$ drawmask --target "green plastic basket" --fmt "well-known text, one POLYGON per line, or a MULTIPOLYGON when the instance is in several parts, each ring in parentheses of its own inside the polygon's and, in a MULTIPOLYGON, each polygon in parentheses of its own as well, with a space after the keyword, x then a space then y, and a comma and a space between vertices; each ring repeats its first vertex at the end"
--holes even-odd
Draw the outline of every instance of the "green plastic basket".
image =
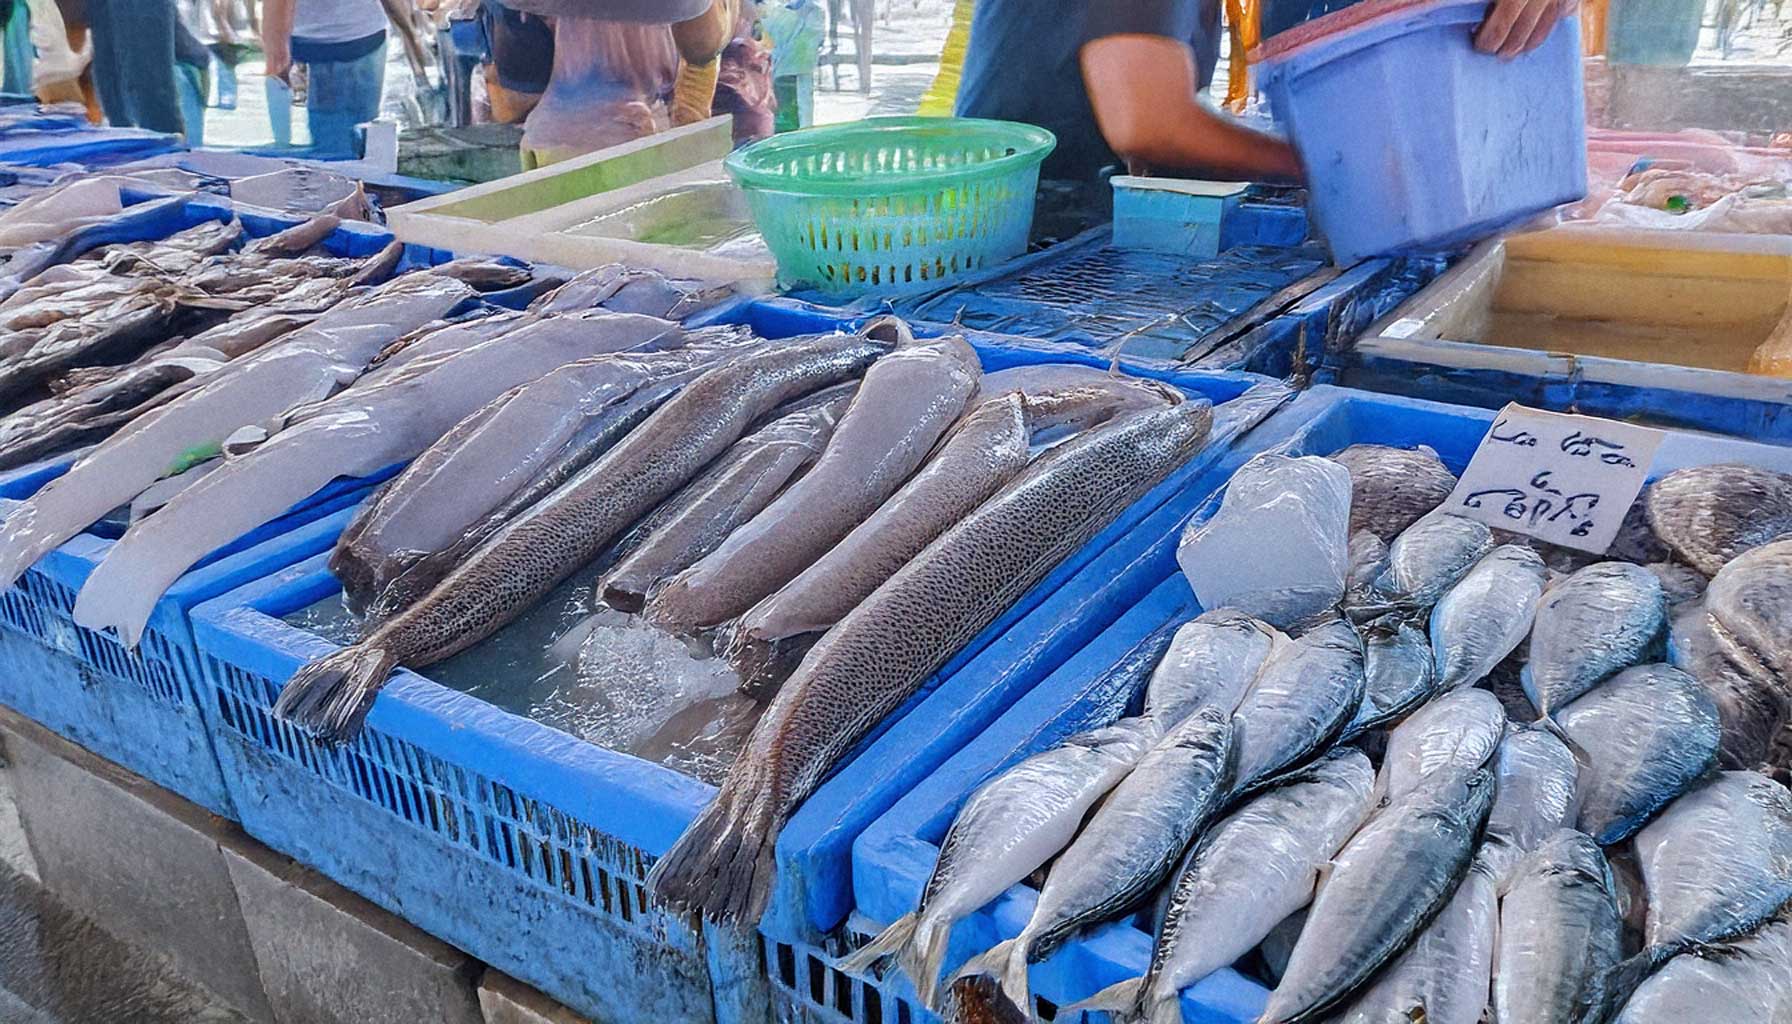
POLYGON ((1038 127, 996 120, 896 117, 814 128, 776 136, 735 152, 724 161, 727 168, 746 193, 755 220, 777 262, 783 286, 812 288, 838 298, 922 290, 1024 252, 1031 224, 1040 164, 1056 145, 1052 133, 1038 127))

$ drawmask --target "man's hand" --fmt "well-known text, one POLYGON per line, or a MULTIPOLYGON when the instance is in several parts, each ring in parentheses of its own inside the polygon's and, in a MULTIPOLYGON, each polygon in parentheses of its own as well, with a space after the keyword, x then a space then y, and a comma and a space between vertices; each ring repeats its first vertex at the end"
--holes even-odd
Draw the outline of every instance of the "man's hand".
POLYGON ((1575 14, 1579 5, 1573 0, 1494 0, 1493 7, 1474 38, 1475 46, 1479 51, 1510 59, 1532 50, 1541 45, 1554 29, 1560 19, 1575 14))
POLYGON ((290 74, 293 64, 289 43, 281 42, 276 45, 270 45, 264 41, 264 49, 266 61, 265 74, 269 77, 279 79, 290 83, 290 74))

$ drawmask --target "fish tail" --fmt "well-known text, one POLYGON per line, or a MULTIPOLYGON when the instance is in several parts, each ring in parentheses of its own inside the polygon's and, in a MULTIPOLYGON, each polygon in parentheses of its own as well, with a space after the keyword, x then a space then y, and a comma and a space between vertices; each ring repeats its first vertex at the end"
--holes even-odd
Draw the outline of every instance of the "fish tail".
POLYGON ((1568 749, 1581 769, 1587 769, 1592 763, 1591 755, 1568 734, 1552 716, 1545 712, 1534 724, 1552 735, 1563 743, 1568 749))
POLYGON ((1028 971, 1031 941, 1022 936, 1001 943, 970 961, 959 971, 954 980, 970 976, 983 975, 995 978, 1003 995, 1030 1019, 1032 1002, 1029 987, 1028 971))
POLYGON ((775 877, 775 840, 781 824, 773 801, 755 792, 759 787, 749 785, 736 790, 728 786, 706 807, 654 867, 647 881, 655 899, 682 913, 700 913, 709 920, 722 923, 756 923, 767 904, 775 877), (745 801, 734 795, 742 790, 748 794, 745 801))
POLYGON ((355 644, 313 661, 302 667, 285 686, 274 706, 275 715, 305 729, 316 739, 330 745, 340 744, 354 738, 359 732, 375 697, 398 662, 397 656, 384 647, 355 644))
MULTIPOLYGON (((1099 991, 1087 998, 1060 1008, 1059 1015, 1068 1019, 1078 1012, 1106 1011, 1112 1024, 1129 1024, 1144 1019, 1142 1002, 1145 991, 1145 977, 1138 977, 1125 980, 1099 991)), ((1152 1021, 1156 1024, 1157 1015, 1153 1006, 1152 1021)), ((1179 1015, 1172 1020, 1180 1021, 1179 1015)))
POLYGON ((840 970, 850 974, 867 975, 878 969, 882 963, 905 949, 914 936, 917 923, 917 913, 910 913, 902 916, 869 942, 842 960, 839 965, 840 970))
POLYGON ((898 955, 898 962, 911 979, 924 1006, 937 1012, 941 995, 940 976, 947 950, 952 923, 929 918, 919 923, 905 948, 898 955))
POLYGON ((1602 1024, 1611 1019, 1664 959, 1651 949, 1645 950, 1622 961, 1590 980, 1579 1001, 1574 1024, 1602 1024))

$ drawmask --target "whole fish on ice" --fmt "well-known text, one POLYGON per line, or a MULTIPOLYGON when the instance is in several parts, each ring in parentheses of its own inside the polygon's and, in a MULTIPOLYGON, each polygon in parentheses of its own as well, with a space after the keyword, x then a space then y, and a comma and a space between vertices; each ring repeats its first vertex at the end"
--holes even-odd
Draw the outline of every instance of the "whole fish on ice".
POLYGON ((1792 695, 1775 679, 1761 675, 1758 661, 1749 656, 1739 663, 1734 657, 1737 647, 1721 632, 1701 601, 1682 610, 1675 618, 1667 643, 1671 663, 1697 680, 1717 707, 1721 729, 1719 760, 1722 767, 1733 769, 1755 768, 1768 760, 1774 742, 1792 718, 1792 695))
POLYGON ((619 443, 549 495, 506 524, 422 598, 352 645, 302 667, 282 692, 274 711, 330 743, 355 736, 376 694, 396 665, 423 666, 460 652, 502 628, 609 545, 635 522, 721 455, 755 420, 790 399, 857 375, 890 348, 890 342, 861 335, 843 335, 756 349, 701 374, 619 443))
POLYGON ((1341 735, 1339 741, 1346 741, 1404 716, 1436 694, 1436 670, 1431 646, 1424 630, 1404 622, 1382 622, 1363 628, 1365 691, 1361 705, 1341 735))
POLYGON ((422 272, 405 276, 334 307, 307 327, 211 376, 207 384, 133 421, 13 511, 0 530, 0 585, 10 586, 38 559, 134 496, 197 451, 214 451, 234 430, 280 417, 293 406, 347 386, 379 348, 396 336, 438 317, 473 294, 466 284, 422 272))
POLYGON ((639 612, 656 587, 719 547, 729 534, 766 508, 796 476, 818 459, 854 395, 850 385, 824 404, 789 412, 738 442, 710 468, 635 529, 644 532, 643 538, 604 578, 601 591, 607 604, 626 612, 639 612))
POLYGON ((892 956, 910 977, 924 1006, 937 1006, 938 982, 952 925, 1022 881, 1070 844, 1091 807, 1127 775, 1163 734, 1152 719, 1132 718, 1073 736, 1058 745, 1022 760, 973 791, 952 822, 916 911, 902 918, 840 964, 847 973, 863 974, 892 956))
POLYGON ((1506 716, 1497 698, 1483 689, 1467 688, 1453 691, 1420 708, 1390 732, 1378 780, 1378 792, 1389 801, 1399 801, 1437 777, 1466 777, 1480 770, 1497 752, 1506 728, 1506 716))
POLYGON ((1579 816, 1578 782, 1580 769, 1572 751, 1552 732, 1537 726, 1509 726, 1495 756, 1494 767, 1498 790, 1477 858, 1489 867, 1496 882, 1504 884, 1519 861, 1539 848, 1556 831, 1574 826, 1579 816))
POLYGON ((1448 590, 1431 610, 1430 633, 1438 689, 1446 691, 1479 682, 1520 645, 1530 631, 1548 572, 1541 558, 1532 549, 1519 545, 1502 545, 1484 556, 1460 581, 1448 590))
POLYGON ((1373 615, 1392 613, 1419 615, 1429 612, 1434 604, 1495 546, 1491 530, 1480 522, 1444 512, 1429 512, 1391 542, 1387 567, 1370 586, 1360 614, 1373 615))
POLYGON ((721 920, 757 920, 770 893, 775 839, 782 824, 853 744, 915 692, 931 674, 1058 564, 1197 451, 1208 437, 1214 411, 1206 401, 1189 400, 1167 408, 1131 414, 1086 432, 1050 450, 979 508, 930 544, 824 636, 779 691, 717 796, 654 869, 649 885, 661 902, 721 920))
POLYGON ((1180 867, 1146 975, 1119 983, 1060 1013, 1104 1008, 1119 1022, 1148 1021, 1152 1024, 1181 1024, 1180 991, 1249 954, 1285 918, 1310 902, 1321 871, 1369 814, 1374 773, 1366 756, 1356 750, 1340 747, 1284 782, 1254 797, 1206 832, 1196 843, 1180 867))
POLYGON ((1674 957, 1641 984, 1615 1020, 1615 1024, 1683 1024, 1690 1021, 1767 1021, 1773 1024, 1792 1019, 1792 972, 1785 969, 1792 960, 1792 910, 1747 936, 1674 957))
POLYGON ((1665 624, 1667 607, 1659 576, 1645 568, 1622 562, 1601 562, 1582 569, 1552 587, 1539 607, 1526 666, 1521 677, 1528 696, 1541 715, 1551 715, 1615 673, 1640 661, 1665 624))
POLYGON ((758 602, 741 617, 730 643, 729 656, 746 684, 765 673, 768 666, 787 660, 776 653, 781 646, 798 645, 834 624, 931 541, 982 503, 1027 466, 1032 456, 1034 437, 1067 424, 1076 431, 1106 420, 1125 409, 1141 407, 1135 396, 1143 389, 1083 388, 1026 395, 1010 392, 972 408, 913 477, 834 546, 772 594, 758 602))
MULTIPOLYGON (((348 390, 331 401, 330 408, 285 429, 249 454, 233 459, 129 532, 114 546, 84 586, 73 613, 77 621, 92 628, 115 627, 127 643, 134 644, 162 592, 208 552, 266 522, 339 476, 358 477, 415 457, 460 421, 506 390, 532 380, 589 352, 620 351, 646 346, 682 347, 687 336, 670 322, 623 314, 599 314, 570 323, 543 321, 528 339, 506 335, 427 365, 418 362, 374 387, 348 390)), ((493 453, 496 465, 525 460, 520 444, 509 452, 493 453)), ((674 356, 679 369, 691 368, 689 359, 674 356)))
POLYGON ((1154 670, 1145 693, 1144 714, 1170 726, 1202 707, 1213 706, 1229 714, 1235 711, 1275 646, 1288 640, 1277 630, 1243 613, 1230 609, 1208 611, 1178 628, 1165 654, 1154 670))
MULTIPOLYGON (((965 409, 981 371, 975 353, 961 337, 903 346, 871 368, 814 467, 757 516, 734 532, 714 551, 669 581, 645 609, 652 622, 687 631, 715 625, 744 613, 816 561, 882 505, 904 483, 965 409), (787 528, 794 521, 804 524, 800 531, 787 528)), ((904 331, 898 320, 878 321, 904 331)))
POLYGON ((1492 983, 1500 901, 1495 882, 1479 862, 1470 869, 1435 918, 1382 971, 1335 1020, 1340 1024, 1411 1024, 1414 1020, 1432 1024, 1480 1024, 1488 1006, 1492 983))
POLYGON ((1627 669, 1567 706, 1557 717, 1562 733, 1586 758, 1580 778, 1581 809, 1579 827, 1604 845, 1615 844, 1635 833, 1659 810, 1692 785, 1715 764, 1721 729, 1715 705, 1697 681, 1669 665, 1650 664, 1627 669))
POLYGON ((1047 958, 1081 928, 1113 918, 1143 899, 1168 876, 1191 842, 1224 805, 1233 785, 1233 726, 1229 713, 1209 706, 1195 712, 1167 732, 1116 786, 1049 871, 1030 919, 1018 936, 998 945, 966 966, 962 974, 991 973, 1000 979, 1003 992, 1017 1008, 1033 1006, 1028 984, 1028 964, 1047 958))
POLYGON ((1614 879, 1606 856, 1589 836, 1569 828, 1555 832, 1517 865, 1500 903, 1497 960, 1499 968, 1492 987, 1493 1024, 1555 1024, 1574 1020, 1589 992, 1623 956, 1623 935, 1614 879))
POLYGON ((1470 775, 1439 775, 1376 812, 1339 852, 1321 883, 1280 982, 1272 993, 1258 1024, 1295 1024, 1324 1019, 1327 1012, 1345 1002, 1440 914, 1471 868, 1475 844, 1495 796, 1493 775, 1481 770, 1470 775))
POLYGON ((1236 708, 1237 786, 1240 793, 1262 784, 1327 748, 1351 720, 1361 703, 1365 688, 1363 648, 1354 630, 1340 619, 1274 648, 1236 708))

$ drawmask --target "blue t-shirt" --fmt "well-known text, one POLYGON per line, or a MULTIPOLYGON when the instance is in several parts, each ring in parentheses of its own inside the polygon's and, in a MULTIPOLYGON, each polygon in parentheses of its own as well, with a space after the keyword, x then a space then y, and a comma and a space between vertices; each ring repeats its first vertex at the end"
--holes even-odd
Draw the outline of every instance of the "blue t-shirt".
MULTIPOLYGON (((1079 54, 1084 43, 1111 35, 1132 34, 1158 35, 1188 43, 1195 53, 1199 88, 1206 88, 1212 77, 1221 37, 1219 0, 977 0, 955 111, 961 116, 1006 119, 1044 126, 1057 136, 1058 146, 1042 170, 1049 177, 1085 179, 1120 161, 1099 133, 1082 75, 1079 54)), ((1261 17, 1264 37, 1357 0, 1265 0, 1261 17)))
POLYGON ((977 0, 955 111, 961 116, 999 118, 1046 127, 1057 136, 1057 146, 1043 168, 1047 177, 1088 178, 1119 160, 1099 133, 1084 82, 1078 53, 1086 42, 1112 35, 1131 34, 1160 35, 1192 45, 1202 86, 1212 77, 1219 40, 1219 0, 977 0))

